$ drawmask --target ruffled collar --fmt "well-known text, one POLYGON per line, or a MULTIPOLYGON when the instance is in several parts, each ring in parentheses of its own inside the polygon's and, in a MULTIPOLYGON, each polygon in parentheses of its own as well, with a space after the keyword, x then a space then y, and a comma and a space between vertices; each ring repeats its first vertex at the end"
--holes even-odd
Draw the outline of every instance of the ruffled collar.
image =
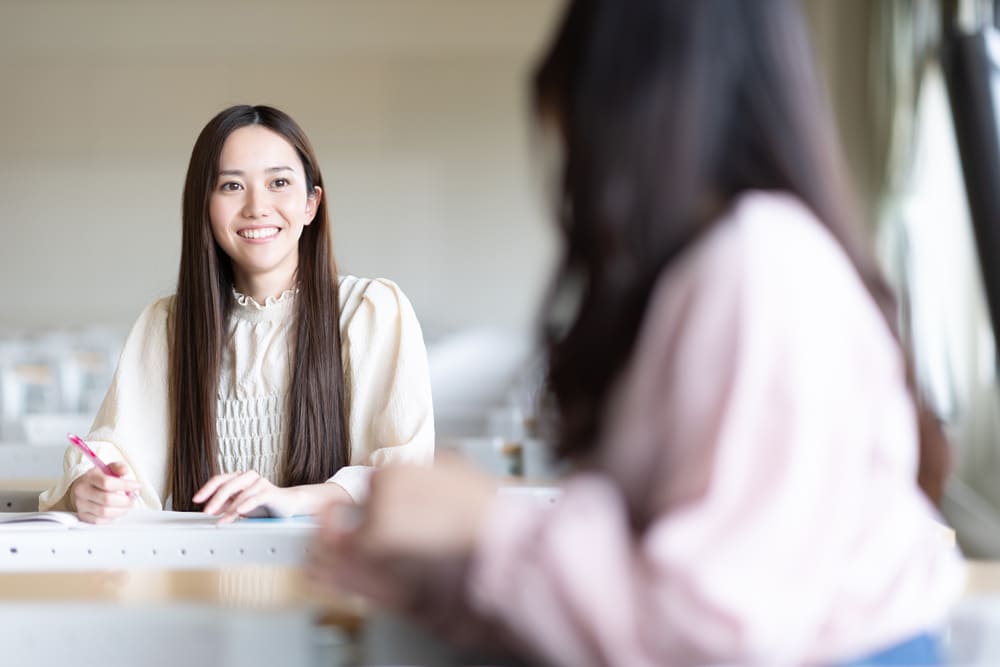
POLYGON ((295 297, 298 292, 298 288, 287 289, 278 296, 267 297, 263 304, 258 303, 253 297, 240 293, 234 287, 232 291, 235 303, 234 315, 241 318, 256 321, 282 319, 291 312, 295 297))

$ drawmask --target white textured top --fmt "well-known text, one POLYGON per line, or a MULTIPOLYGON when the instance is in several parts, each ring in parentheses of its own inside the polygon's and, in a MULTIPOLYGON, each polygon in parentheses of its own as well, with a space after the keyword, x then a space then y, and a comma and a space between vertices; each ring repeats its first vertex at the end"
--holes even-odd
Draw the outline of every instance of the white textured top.
POLYGON ((808 209, 790 196, 750 192, 663 273, 652 295, 631 358, 618 381, 607 410, 596 469, 572 479, 552 509, 497 502, 481 535, 467 585, 473 605, 488 617, 502 620, 548 664, 584 667, 591 665, 814 665, 851 661, 925 632, 940 629, 963 584, 961 559, 932 518, 936 514, 916 485, 919 435, 899 345, 842 249, 808 209))
MULTIPOLYGON (((393 282, 344 276, 340 281, 342 355, 350 389, 351 465, 342 468, 329 480, 343 486, 356 501, 365 497, 371 467, 393 462, 432 463, 434 442, 433 418, 429 373, 421 329, 409 301, 393 282)), ((251 298, 237 293, 221 364, 217 410, 218 460, 220 472, 253 470, 277 483, 287 441, 286 418, 291 379, 295 292, 289 291, 260 305, 251 298)), ((142 485, 141 500, 147 506, 161 510, 166 502, 169 419, 167 321, 174 297, 157 300, 143 311, 128 337, 112 383, 86 440, 105 462, 124 461, 142 485)), ((40 509, 60 507, 70 483, 93 466, 72 446, 64 456, 64 475, 55 487, 40 494, 40 509)))

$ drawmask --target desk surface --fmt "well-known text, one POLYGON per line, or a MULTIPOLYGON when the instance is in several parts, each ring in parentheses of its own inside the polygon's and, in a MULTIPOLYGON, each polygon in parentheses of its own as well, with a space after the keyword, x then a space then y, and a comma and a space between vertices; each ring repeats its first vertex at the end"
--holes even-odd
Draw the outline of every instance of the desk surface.
POLYGON ((310 608, 318 611, 321 624, 338 626, 351 632, 358 629, 366 612, 363 602, 356 597, 319 591, 305 577, 300 568, 272 566, 245 566, 236 568, 216 570, 142 570, 128 571, 0 573, 0 602, 104 602, 128 604, 195 603, 242 609, 278 610, 310 608))

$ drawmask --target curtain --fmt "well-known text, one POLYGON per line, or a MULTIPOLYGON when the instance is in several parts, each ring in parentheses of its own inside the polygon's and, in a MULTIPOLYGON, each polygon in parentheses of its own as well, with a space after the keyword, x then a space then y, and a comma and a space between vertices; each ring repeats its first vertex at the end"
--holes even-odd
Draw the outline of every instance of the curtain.
POLYGON ((878 16, 870 76, 876 134, 887 138, 876 225, 880 258, 900 297, 902 332, 914 359, 920 388, 944 422, 955 447, 955 478, 949 488, 944 509, 968 555, 997 557, 1000 553, 1000 486, 994 482, 1000 473, 1000 398, 997 389, 995 344, 987 311, 946 86, 939 58, 943 21, 962 20, 964 29, 974 29, 987 17, 992 22, 992 1, 951 3, 928 0, 886 0, 874 3, 878 16))

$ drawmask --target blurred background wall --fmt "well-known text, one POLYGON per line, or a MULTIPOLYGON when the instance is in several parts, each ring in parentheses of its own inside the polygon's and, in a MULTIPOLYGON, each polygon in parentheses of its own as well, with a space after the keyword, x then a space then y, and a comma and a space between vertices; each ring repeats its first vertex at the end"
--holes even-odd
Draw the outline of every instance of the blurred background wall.
POLYGON ((876 91, 872 88, 870 73, 879 52, 880 30, 878 0, 802 0, 804 13, 812 33, 814 51, 828 89, 830 105, 834 113, 843 149, 849 165, 849 176, 868 223, 871 227, 877 214, 877 202, 882 182, 886 147, 888 140, 872 113, 876 91))
MULTIPOLYGON (((233 103, 269 103, 290 111, 312 137, 326 175, 337 256, 344 272, 393 278, 408 292, 430 338, 472 325, 529 328, 555 244, 545 219, 526 108, 525 81, 560 9, 562 0, 331 0, 245 1, 0 0, 0 225, 5 235, 0 247, 0 328, 26 330, 106 324, 127 327, 146 303, 173 290, 180 240, 179 205, 186 163, 197 132, 215 112, 233 103)), ((868 0, 805 0, 805 6, 830 86, 856 188, 867 203, 877 187, 877 141, 872 141, 864 79, 871 22, 868 0)))
MULTIPOLYGON (((478 413, 508 396, 530 354, 532 324, 554 254, 555 238, 547 216, 537 149, 527 107, 527 81, 563 7, 563 0, 174 0, 0 0, 0 299, 0 339, 12 340, 0 353, 0 418, 16 424, 24 412, 92 411, 110 372, 119 340, 145 304, 174 290, 180 243, 180 201, 187 160, 198 131, 218 110, 235 103, 269 103, 289 111, 312 137, 324 171, 336 252, 342 272, 392 278, 410 295, 428 339, 438 421, 445 432, 447 415, 478 413), (107 360, 90 379, 89 399, 58 388, 64 372, 24 371, 79 366, 78 342, 48 338, 50 330, 76 331, 96 327, 112 334, 92 335, 84 348, 107 360)), ((868 201, 876 189, 864 84, 870 9, 866 0, 804 0, 858 190, 868 201), (852 34, 852 49, 840 48, 852 34)), ((6 437, 22 437, 11 426, 6 437)))
POLYGON ((173 291, 179 257, 181 192, 189 153, 200 128, 219 110, 234 103, 268 103, 290 112, 313 139, 327 183, 336 252, 343 272, 396 279, 411 298, 430 338, 473 324, 525 329, 531 324, 554 244, 531 166, 531 136, 526 113, 525 78, 561 4, 558 0, 242 0, 236 1, 0 0, 0 303, 0 329, 30 330, 103 324, 128 326, 147 302, 173 291))

